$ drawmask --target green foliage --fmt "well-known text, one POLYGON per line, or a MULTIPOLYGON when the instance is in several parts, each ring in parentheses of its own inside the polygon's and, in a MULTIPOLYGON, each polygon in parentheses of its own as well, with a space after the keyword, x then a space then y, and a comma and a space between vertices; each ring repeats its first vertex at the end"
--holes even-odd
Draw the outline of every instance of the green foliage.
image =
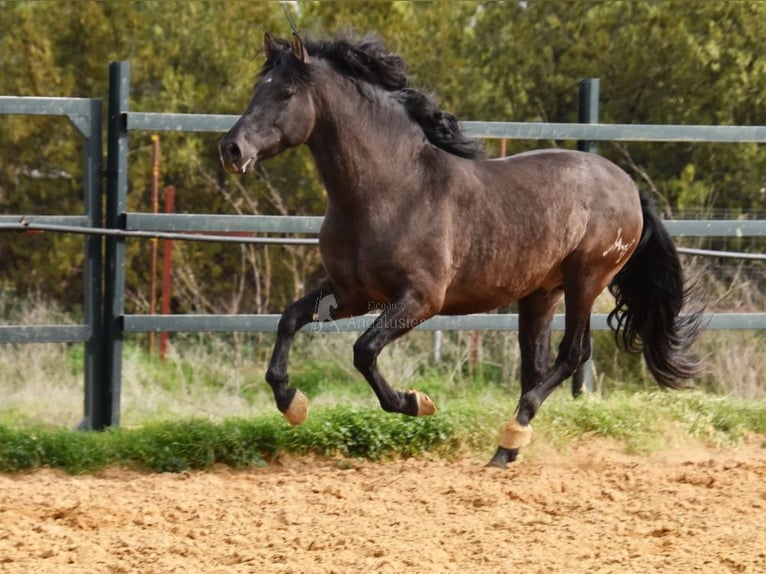
POLYGON ((735 444, 749 433, 763 434, 766 423, 766 403, 712 395, 700 392, 651 391, 630 394, 623 392, 614 394, 606 400, 590 396, 569 404, 562 401, 547 402, 538 419, 538 426, 545 425, 545 432, 554 444, 563 444, 589 436, 599 436, 619 440, 630 452, 641 453, 651 452, 676 439, 693 439, 717 445, 735 444))
POLYGON ((48 466, 65 470, 71 473, 81 473, 101 468, 115 462, 106 449, 106 443, 101 436, 60 429, 44 429, 22 430, 0 425, 0 470, 7 472, 14 472, 48 466))
POLYGON ((606 401, 591 397, 585 397, 572 406, 559 402, 553 402, 542 417, 540 424, 547 424, 546 432, 550 433, 555 444, 581 438, 587 436, 599 436, 616 440, 625 444, 629 452, 646 453, 656 449, 663 438, 663 431, 672 421, 665 410, 662 393, 655 392, 634 395, 618 394, 606 401))
MULTIPOLYGON (((757 56, 766 52, 766 37, 760 32, 766 9, 764 2, 620 1, 608 2, 531 0, 527 2, 304 2, 288 5, 304 35, 323 36, 345 30, 377 33, 409 62, 413 84, 433 90, 445 108, 468 120, 575 121, 578 80, 587 77, 601 77, 601 118, 602 122, 766 125, 766 62, 757 56)), ((279 3, 190 1, 181 9, 169 2, 45 1, 0 1, 0 95, 107 97, 107 62, 127 59, 131 64, 131 109, 142 111, 240 113, 245 106, 261 61, 261 35, 265 29, 283 37, 290 33, 279 3)), ((178 212, 205 213, 322 214, 325 196, 306 150, 295 151, 264 164, 261 176, 242 179, 222 173, 216 155, 217 134, 162 134, 162 185, 176 185, 178 212)), ((620 163, 659 198, 664 210, 734 208, 750 211, 766 209, 766 151, 756 144, 600 144, 600 151, 620 163)), ((262 312, 280 310, 318 277, 320 263, 315 249, 179 245, 175 256, 183 277, 176 282, 176 311, 262 312)), ((80 195, 82 172, 79 135, 61 118, 0 117, 0 144, 5 166, 0 175, 0 209, 5 213, 81 213, 80 195)), ((37 290, 73 308, 81 302, 82 238, 49 235, 0 237, 1 284, 23 292, 37 290)), ((128 209, 149 211, 150 134, 131 134, 128 209)), ((147 306, 148 246, 141 241, 128 242, 129 311, 144 312, 147 306)), ((508 145, 513 152, 551 143, 519 141, 508 145)))
POLYGON ((356 394, 362 393, 369 394, 369 387, 365 384, 359 384, 360 380, 337 362, 328 360, 323 361, 310 360, 299 363, 291 372, 291 385, 301 389, 310 396, 316 395, 341 389, 356 394))
POLYGON ((712 396, 700 393, 690 393, 682 396, 683 400, 677 402, 667 401, 666 407, 672 409, 674 417, 684 422, 692 435, 699 438, 724 437, 730 440, 736 440, 750 432, 766 434, 766 405, 761 401, 753 401, 740 398, 717 396, 712 396))
POLYGON ((292 430, 286 437, 286 447, 288 451, 300 453, 314 452, 325 455, 333 455, 338 454, 349 457, 362 457, 376 460, 388 456, 414 456, 430 450, 443 442, 454 433, 448 417, 436 417, 414 418, 393 417, 379 410, 357 409, 346 407, 336 407, 325 410, 320 417, 292 430))
MULTIPOLYGON (((432 417, 411 418, 388 414, 376 409, 353 407, 331 407, 316 409, 304 425, 291 429, 278 413, 250 418, 233 418, 218 422, 196 418, 146 424, 141 427, 89 433, 48 427, 18 427, 0 423, 0 472, 16 472, 43 467, 60 468, 71 473, 85 473, 116 464, 154 472, 178 472, 189 469, 209 469, 219 463, 238 469, 264 465, 281 453, 312 454, 377 460, 427 454, 450 457, 458 455, 486 455, 494 446, 500 424, 510 415, 503 407, 505 397, 483 394, 455 401, 432 417)), ((614 439, 632 453, 652 452, 675 438, 700 440, 713 444, 735 444, 748 434, 766 435, 766 402, 745 401, 699 393, 654 392, 650 393, 616 394, 607 400, 592 396, 576 400, 558 394, 548 401, 535 422, 536 438, 564 450, 571 442, 594 436, 614 439)))

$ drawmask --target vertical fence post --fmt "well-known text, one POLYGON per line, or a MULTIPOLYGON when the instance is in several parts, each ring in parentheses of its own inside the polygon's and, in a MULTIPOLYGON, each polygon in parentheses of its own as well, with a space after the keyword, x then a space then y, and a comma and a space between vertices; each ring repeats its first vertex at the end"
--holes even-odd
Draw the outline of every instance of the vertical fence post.
MULTIPOLYGON (((125 260, 125 238, 109 236, 106 240, 105 261, 104 324, 102 377, 99 396, 92 415, 92 428, 98 430, 111 426, 119 426, 122 355, 122 330, 121 321, 124 310, 125 260)), ((111 62, 109 69, 109 96, 106 219, 106 228, 117 229, 123 227, 127 196, 127 155, 128 137, 125 114, 128 110, 129 100, 129 62, 111 62)))
MULTIPOLYGON (((592 78, 579 81, 579 95, 578 118, 578 123, 592 124, 599 123, 599 102, 600 80, 597 78, 592 78)), ((577 142, 577 150, 593 153, 597 153, 597 145, 592 141, 581 140, 577 142)))
MULTIPOLYGON (((155 134, 151 135, 152 149, 151 194, 152 213, 156 215, 159 211, 159 174, 160 152, 160 142, 159 135, 155 134)), ((156 311, 157 287, 157 272, 159 240, 153 237, 150 241, 150 278, 149 301, 149 314, 154 315, 156 311)), ((155 339, 155 334, 152 330, 148 335, 148 352, 151 357, 154 353, 155 339)))
MULTIPOLYGON (((86 236, 85 243, 84 274, 84 319, 89 328, 89 337, 85 344, 84 363, 84 417, 78 428, 85 430, 92 427, 95 404, 98 399, 102 376, 103 334, 102 293, 103 264, 102 253, 103 241, 101 236, 95 234, 86 236)), ((90 102, 90 132, 86 140, 84 151, 84 203, 88 226, 94 228, 101 227, 102 223, 102 101, 93 98, 90 102)))
MULTIPOLYGON (((172 255, 173 241, 166 238, 163 242, 163 256, 161 298, 161 314, 166 315, 170 314, 171 310, 172 282, 172 255)), ((165 214, 173 214, 175 210, 175 193, 176 191, 174 186, 167 186, 164 191, 165 203, 165 214)), ((159 356, 161 361, 164 361, 167 352, 169 333, 161 330, 159 342, 159 356)))
MULTIPOLYGON (((596 78, 582 80, 579 84, 579 90, 578 123, 599 123, 599 95, 600 81, 596 78)), ((580 395, 584 392, 589 393, 593 391, 593 361, 591 357, 581 365, 572 377, 572 393, 575 397, 580 395)), ((578 150, 591 153, 597 153, 597 147, 594 141, 579 140, 576 145, 578 150)))

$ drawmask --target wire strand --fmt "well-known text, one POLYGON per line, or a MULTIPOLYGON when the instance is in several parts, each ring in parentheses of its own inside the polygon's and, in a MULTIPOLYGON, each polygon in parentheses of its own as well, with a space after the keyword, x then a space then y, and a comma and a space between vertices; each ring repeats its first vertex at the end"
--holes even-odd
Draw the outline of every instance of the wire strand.
POLYGON ((280 4, 285 16, 289 23, 293 34, 300 35, 295 21, 289 12, 287 8, 288 1, 281 1, 280 4))

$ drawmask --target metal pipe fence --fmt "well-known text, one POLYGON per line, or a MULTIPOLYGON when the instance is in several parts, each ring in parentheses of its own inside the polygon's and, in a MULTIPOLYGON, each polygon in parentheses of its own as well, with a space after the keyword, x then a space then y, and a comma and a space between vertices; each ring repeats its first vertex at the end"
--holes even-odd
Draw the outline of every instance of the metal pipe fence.
MULTIPOLYGON (((86 343, 85 416, 81 427, 94 430, 119 425, 123 338, 126 334, 167 331, 244 332, 275 331, 279 315, 146 315, 125 313, 125 241, 131 237, 154 237, 205 241, 316 244, 322 216, 267 216, 160 214, 127 211, 128 171, 128 139, 131 131, 226 132, 238 118, 232 115, 131 112, 129 108, 130 71, 128 62, 113 62, 109 68, 109 101, 107 125, 105 228, 101 216, 101 109, 99 100, 84 100, 73 103, 76 99, 0 97, 0 113, 58 114, 67 116, 86 138, 84 196, 85 216, 0 215, 0 229, 35 229, 79 233, 86 235, 85 324, 72 326, 0 326, 0 342, 74 341, 86 343), (300 234, 307 237, 231 237, 230 233, 300 234)), ((475 137, 538 140, 625 141, 706 142, 766 142, 766 126, 711 126, 525 123, 513 122, 462 122, 467 133, 475 137)), ((674 220, 664 222, 671 234, 677 237, 766 237, 766 220, 674 220)), ((436 317, 416 327, 423 330, 517 330, 518 316, 500 313, 450 317, 436 317)), ((721 313, 708 316, 710 329, 766 329, 766 313, 721 313)), ((319 332, 364 330, 375 319, 372 315, 328 323, 312 323, 304 329, 319 332)), ((592 329, 607 329, 606 316, 594 313, 592 329)), ((563 314, 554 318, 554 329, 563 329, 563 314)), ((594 121, 592 115, 580 121, 594 121)), ((684 252, 701 255, 683 247, 684 252)))
MULTIPOLYGON (((103 257, 102 252, 103 240, 100 235, 87 235, 84 240, 83 299, 83 324, 73 325, 0 325, 0 343, 76 342, 85 344, 84 363, 84 380, 85 392, 84 415, 80 427, 91 428, 93 416, 97 417, 101 410, 97 402, 104 387, 102 378, 102 333, 103 329, 102 302, 103 257)), ((0 96, 0 115, 62 116, 68 118, 83 138, 83 216, 23 216, 27 221, 67 227, 74 225, 92 228, 100 226, 102 217, 102 103, 100 99, 77 98, 56 98, 0 96)), ((0 219, 1 224, 18 223, 20 216, 2 215, 0 219)), ((109 421, 98 419, 97 424, 104 426, 109 421)))

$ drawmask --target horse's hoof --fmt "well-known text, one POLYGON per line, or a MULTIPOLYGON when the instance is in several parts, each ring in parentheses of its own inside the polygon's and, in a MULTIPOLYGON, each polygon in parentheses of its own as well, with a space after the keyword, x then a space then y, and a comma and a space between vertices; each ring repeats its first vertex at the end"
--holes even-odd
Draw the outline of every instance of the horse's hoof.
POLYGON ((298 390, 297 389, 290 404, 283 414, 292 427, 302 424, 307 419, 309 411, 309 402, 305 394, 298 390))
POLYGON ((522 447, 526 446, 531 442, 532 434, 532 426, 528 424, 523 426, 519 424, 515 417, 506 425, 499 443, 500 448, 511 450, 517 450, 522 447))
POLYGON ((491 460, 486 466, 488 468, 492 468, 507 469, 507 464, 516 460, 518 453, 518 449, 508 449, 500 446, 491 460))
POLYGON ((417 391, 412 391, 415 395, 417 403, 418 410, 417 411, 417 416, 426 416, 433 415, 436 411, 435 405, 431 399, 425 394, 421 392, 417 391))

